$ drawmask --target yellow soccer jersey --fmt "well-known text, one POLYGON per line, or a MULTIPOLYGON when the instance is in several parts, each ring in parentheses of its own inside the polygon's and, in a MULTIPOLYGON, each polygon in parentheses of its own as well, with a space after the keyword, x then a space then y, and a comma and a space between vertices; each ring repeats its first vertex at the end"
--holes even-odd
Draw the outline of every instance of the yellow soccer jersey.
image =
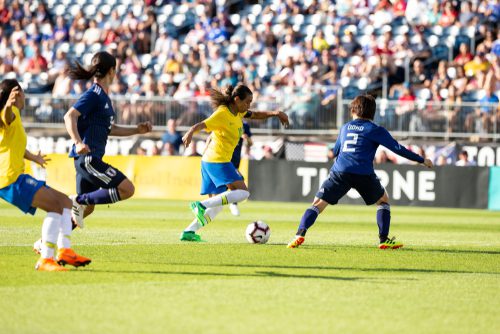
POLYGON ((24 163, 24 158, 27 142, 27 137, 21 121, 20 112, 16 107, 11 107, 16 119, 10 124, 0 128, 0 189, 5 187, 15 182, 20 174, 24 173, 25 166, 24 163))
POLYGON ((231 113, 228 107, 223 105, 218 107, 210 117, 204 121, 207 132, 212 132, 211 136, 211 140, 208 147, 203 155, 202 160, 208 162, 230 162, 235 148, 236 147, 243 132, 243 126, 242 119, 245 114, 239 114, 235 115, 231 113))

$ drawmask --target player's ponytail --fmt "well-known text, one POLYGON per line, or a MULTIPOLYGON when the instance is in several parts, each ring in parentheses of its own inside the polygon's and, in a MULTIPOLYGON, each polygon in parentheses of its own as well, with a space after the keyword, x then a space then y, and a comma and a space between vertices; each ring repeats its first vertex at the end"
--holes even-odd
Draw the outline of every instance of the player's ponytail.
POLYGON ((0 127, 2 127, 6 124, 4 124, 3 115, 1 115, 5 106, 6 105, 12 90, 16 87, 19 87, 21 90, 21 87, 19 83, 16 79, 4 79, 0 84, 0 116, 1 114, 0 121, 0 127))
POLYGON ((112 68, 116 68, 116 59, 112 55, 107 52, 98 52, 92 57, 90 69, 86 69, 83 65, 76 61, 73 65, 68 68, 68 74, 71 79, 78 80, 88 80, 94 77, 99 78, 105 77, 112 68))
POLYGON ((223 90, 212 88, 210 90, 210 97, 213 109, 215 109, 222 105, 228 106, 234 103, 234 98, 237 97, 241 100, 244 100, 248 95, 252 95, 252 91, 245 85, 240 82, 235 88, 231 85, 226 86, 223 90))

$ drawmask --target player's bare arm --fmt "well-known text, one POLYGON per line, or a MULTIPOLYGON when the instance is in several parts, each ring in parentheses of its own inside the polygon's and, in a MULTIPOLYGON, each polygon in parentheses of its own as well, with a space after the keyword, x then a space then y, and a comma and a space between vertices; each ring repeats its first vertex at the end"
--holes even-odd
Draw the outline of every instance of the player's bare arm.
POLYGON ((186 133, 182 138, 183 144, 184 142, 185 147, 188 147, 192 139, 193 134, 200 131, 206 128, 206 125, 203 121, 192 126, 186 133))
POLYGON ((83 142, 78 132, 77 125, 78 119, 81 115, 79 111, 75 108, 71 107, 69 111, 65 114, 64 119, 66 129, 71 138, 75 144, 76 153, 81 154, 86 154, 91 151, 88 145, 83 142))
POLYGON ((39 152, 36 154, 31 153, 30 151, 26 149, 25 151, 24 158, 27 160, 35 162, 43 168, 45 168, 45 166, 51 159, 46 156, 46 155, 39 152))
POLYGON ((288 115, 285 113, 281 111, 250 111, 251 113, 250 119, 266 119, 272 117, 276 117, 280 120, 281 124, 287 127, 289 126, 289 122, 288 115))
POLYGON ((129 136, 139 134, 143 134, 148 133, 152 131, 152 126, 150 122, 146 122, 140 123, 135 126, 126 126, 113 124, 111 127, 110 135, 113 136, 129 136))

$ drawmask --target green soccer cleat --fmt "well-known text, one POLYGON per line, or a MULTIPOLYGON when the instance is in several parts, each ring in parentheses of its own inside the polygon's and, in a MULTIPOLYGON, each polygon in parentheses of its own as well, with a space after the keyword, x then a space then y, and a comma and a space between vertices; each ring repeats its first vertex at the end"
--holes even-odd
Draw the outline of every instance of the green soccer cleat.
POLYGON ((395 237, 390 238, 392 239, 387 239, 382 243, 379 244, 379 248, 382 249, 397 249, 403 247, 403 245, 402 243, 395 240, 395 237))
POLYGON ((189 231, 183 231, 180 237, 181 242, 182 241, 199 242, 203 242, 200 235, 196 234, 195 232, 189 231))
POLYGON ((198 201, 194 201, 196 202, 191 202, 190 205, 191 210, 196 217, 200 225, 204 226, 209 223, 208 222, 205 216, 205 209, 203 205, 198 201))

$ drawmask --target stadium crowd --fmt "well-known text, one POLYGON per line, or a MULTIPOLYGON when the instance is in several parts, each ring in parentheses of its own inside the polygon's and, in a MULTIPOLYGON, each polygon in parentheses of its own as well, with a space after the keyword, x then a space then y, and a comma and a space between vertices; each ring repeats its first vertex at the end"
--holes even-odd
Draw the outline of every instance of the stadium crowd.
MULTIPOLYGON (((449 0, 363 0, 341 1, 293 0, 253 1, 195 0, 189 1, 143 0, 50 0, 44 1, 0 0, 0 77, 16 76, 31 93, 51 93, 54 98, 79 94, 85 89, 81 82, 70 80, 65 71, 71 58, 89 64, 91 55, 99 50, 107 50, 118 58, 119 72, 110 94, 149 97, 158 96, 186 100, 207 96, 209 88, 244 81, 257 95, 256 99, 280 99, 296 125, 305 125, 311 115, 334 104, 340 86, 345 97, 350 98, 362 91, 373 91, 383 95, 384 81, 388 82, 387 97, 401 102, 395 113, 400 116, 415 109, 415 101, 445 101, 451 105, 469 101, 497 102, 500 89, 499 40, 500 2, 496 0, 453 1, 449 0)), ((447 116, 452 132, 455 125, 464 123, 467 131, 490 131, 496 121, 496 111, 491 108, 480 108, 465 115, 459 115, 459 108, 451 108, 447 116)), ((125 104, 117 106, 123 122, 151 119, 158 111, 153 104, 138 106, 125 104)), ((206 113, 210 107, 196 108, 193 113, 206 113)), ((188 124, 193 120, 186 116, 179 124, 188 124)), ((184 112, 189 114, 190 104, 184 104, 184 112)))

